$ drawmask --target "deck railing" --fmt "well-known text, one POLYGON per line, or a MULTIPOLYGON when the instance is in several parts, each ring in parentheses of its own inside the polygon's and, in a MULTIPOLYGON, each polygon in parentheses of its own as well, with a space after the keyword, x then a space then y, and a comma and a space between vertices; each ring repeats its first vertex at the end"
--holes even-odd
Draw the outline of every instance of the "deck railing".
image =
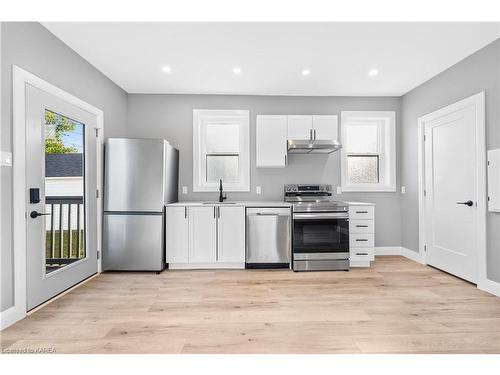
POLYGON ((57 268, 73 262, 79 259, 85 258, 84 231, 83 196, 47 196, 45 200, 46 206, 46 212, 50 212, 50 218, 46 228, 46 265, 50 268, 57 268))

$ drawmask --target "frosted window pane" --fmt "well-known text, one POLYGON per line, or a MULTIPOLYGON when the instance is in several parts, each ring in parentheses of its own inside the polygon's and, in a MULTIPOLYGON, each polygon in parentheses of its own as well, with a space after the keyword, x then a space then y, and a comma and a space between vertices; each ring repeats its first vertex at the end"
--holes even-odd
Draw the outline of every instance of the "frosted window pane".
POLYGON ((348 168, 348 178, 350 184, 369 183, 379 183, 378 156, 348 156, 347 160, 348 168))
POLYGON ((346 148, 347 152, 358 153, 376 153, 379 151, 378 144, 378 128, 377 124, 372 123, 368 124, 362 124, 350 125, 346 126, 346 148))
POLYGON ((239 159, 238 155, 207 155, 207 164, 206 162, 207 173, 206 174, 208 183, 218 182, 221 177, 224 182, 238 182, 238 171, 239 159))
POLYGON ((206 124, 206 153, 239 153, 239 124, 206 124))

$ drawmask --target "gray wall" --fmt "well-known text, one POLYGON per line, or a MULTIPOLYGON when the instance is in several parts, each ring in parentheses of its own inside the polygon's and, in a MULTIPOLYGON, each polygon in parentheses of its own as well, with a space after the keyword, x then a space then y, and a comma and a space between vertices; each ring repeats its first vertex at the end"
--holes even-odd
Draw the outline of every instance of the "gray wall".
MULTIPOLYGON (((402 246, 418 252, 418 200, 417 119, 421 116, 485 90, 486 96, 486 123, 487 149, 500 148, 500 123, 499 108, 500 98, 499 94, 500 80, 499 74, 500 64, 500 39, 497 40, 416 88, 404 95, 402 99, 401 160, 400 158, 401 183, 407 187, 407 193, 401 196, 401 225, 402 246)), ((496 282, 500 281, 500 213, 487 213, 488 277, 496 282)))
MULTIPOLYGON (((257 114, 340 114, 340 110, 391 110, 397 113, 397 128, 399 125, 400 99, 392 97, 304 97, 258 96, 178 95, 163 95, 129 94, 127 128, 124 135, 131 137, 164 137, 180 150, 180 167, 179 186, 188 186, 189 195, 179 194, 179 200, 213 200, 217 198, 217 193, 192 193, 192 145, 192 109, 250 109, 250 144, 251 156, 250 163, 251 193, 227 193, 230 200, 282 200, 284 183, 327 183, 340 187, 340 153, 335 153, 328 155, 290 155, 288 167, 281 169, 255 168, 255 122, 257 114), (256 185, 262 186, 262 195, 255 194, 256 185)), ((376 223, 377 227, 376 246, 399 246, 401 242, 400 237, 400 221, 399 193, 346 193, 337 197, 342 200, 356 200, 376 203, 376 223)))
MULTIPOLYGON (((104 122, 106 136, 119 135, 126 121, 127 94, 110 80, 42 26, 37 23, 3 23, 1 37, 2 80, 1 85, 2 94, 1 143, 1 150, 12 151, 12 65, 17 65, 101 109, 105 112, 104 122)), ((12 224, 12 167, 2 167, 1 205, 2 209, 1 246, 1 311, 13 305, 12 224)))
MULTIPOLYGON (((12 64, 17 65, 31 72, 103 110, 105 114, 105 136, 164 137, 181 150, 180 179, 179 186, 187 186, 190 194, 178 196, 180 200, 201 200, 214 199, 217 193, 192 193, 192 109, 249 109, 251 114, 251 193, 229 193, 229 198, 235 200, 282 199, 283 184, 317 182, 340 186, 340 173, 339 154, 325 155, 292 155, 286 169, 255 169, 255 115, 260 114, 340 114, 340 110, 394 110, 397 114, 397 186, 406 185, 407 193, 347 193, 340 195, 337 199, 376 202, 377 246, 401 246, 418 251, 417 143, 417 118, 425 114, 481 91, 486 91, 487 147, 491 149, 500 147, 499 86, 499 41, 494 42, 400 98, 392 97, 290 97, 256 96, 178 95, 128 95, 38 23, 2 23, 1 64, 2 71, 1 92, 1 149, 11 152, 12 116, 11 110, 12 100, 12 64), (256 185, 262 186, 262 195, 254 194, 256 185)), ((12 169, 2 166, 1 226, 1 311, 13 305, 12 240, 12 169)), ((500 280, 500 214, 488 214, 488 276, 495 281, 500 280)))

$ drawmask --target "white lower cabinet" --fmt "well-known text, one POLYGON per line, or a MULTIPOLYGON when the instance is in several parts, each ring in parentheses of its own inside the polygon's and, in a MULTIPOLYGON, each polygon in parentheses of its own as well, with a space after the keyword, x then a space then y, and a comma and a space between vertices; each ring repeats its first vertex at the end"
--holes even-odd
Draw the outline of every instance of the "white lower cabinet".
POLYGON ((217 262, 222 263, 245 263, 245 207, 236 207, 218 206, 218 225, 217 262))
POLYGON ((186 269, 195 268, 244 268, 245 262, 245 207, 233 207, 214 205, 204 205, 202 206, 170 206, 166 208, 166 259, 170 269, 182 268, 186 269))
POLYGON ((189 250, 188 259, 190 263, 212 263, 216 262, 217 239, 216 228, 216 207, 210 206, 202 206, 198 207, 188 207, 189 229, 189 250))
POLYGON ((374 205, 349 205, 349 226, 350 248, 350 267, 370 267, 370 262, 374 260, 374 242, 375 238, 374 217, 374 205))
POLYGON ((187 207, 167 207, 166 212, 166 263, 188 263, 188 238, 189 234, 188 229, 188 224, 187 207))

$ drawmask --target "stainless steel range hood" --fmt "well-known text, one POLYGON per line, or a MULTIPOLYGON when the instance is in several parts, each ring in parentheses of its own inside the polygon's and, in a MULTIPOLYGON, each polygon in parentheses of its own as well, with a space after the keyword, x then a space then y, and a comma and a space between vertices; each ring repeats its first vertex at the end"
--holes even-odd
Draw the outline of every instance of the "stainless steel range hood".
POLYGON ((293 154, 328 154, 337 151, 343 147, 339 142, 332 140, 294 140, 288 139, 288 153, 293 154))

